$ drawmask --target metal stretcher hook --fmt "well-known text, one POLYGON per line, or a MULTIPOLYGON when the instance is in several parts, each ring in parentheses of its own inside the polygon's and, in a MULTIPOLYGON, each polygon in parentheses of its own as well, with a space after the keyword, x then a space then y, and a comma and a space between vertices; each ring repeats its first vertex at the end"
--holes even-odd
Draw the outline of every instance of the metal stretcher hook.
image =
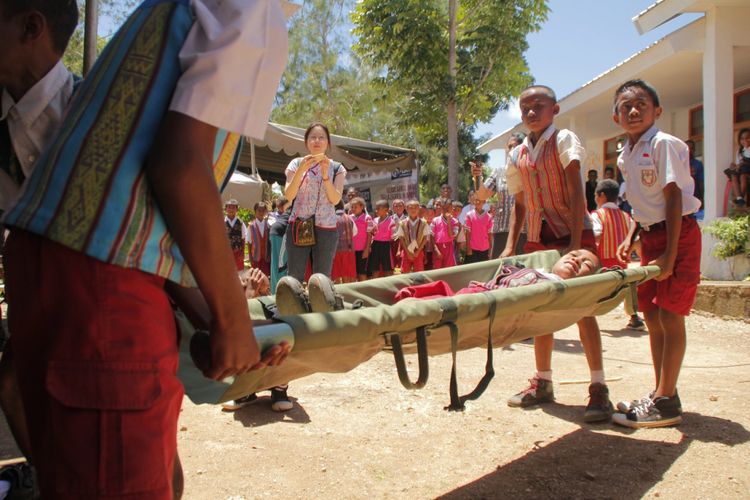
POLYGON ((389 335, 399 380, 406 389, 421 389, 426 385, 429 374, 429 366, 426 333, 426 328, 421 327, 416 330, 416 336, 417 350, 419 373, 417 381, 413 384, 409 377, 406 366, 400 335, 397 333, 389 335))

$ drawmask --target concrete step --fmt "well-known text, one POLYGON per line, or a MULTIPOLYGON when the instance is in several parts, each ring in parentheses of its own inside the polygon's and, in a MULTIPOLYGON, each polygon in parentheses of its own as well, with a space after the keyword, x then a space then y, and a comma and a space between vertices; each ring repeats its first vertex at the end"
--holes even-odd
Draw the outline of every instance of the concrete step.
POLYGON ((694 305, 695 310, 707 312, 720 316, 743 320, 750 323, 750 282, 726 281, 702 281, 698 288, 694 305))

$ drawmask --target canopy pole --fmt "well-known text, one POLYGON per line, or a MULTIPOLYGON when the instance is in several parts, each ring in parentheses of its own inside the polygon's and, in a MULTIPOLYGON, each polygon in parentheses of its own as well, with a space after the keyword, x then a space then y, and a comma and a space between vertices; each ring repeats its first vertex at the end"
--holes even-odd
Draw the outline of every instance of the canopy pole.
POLYGON ((255 175, 257 175, 258 174, 255 155, 255 146, 254 139, 251 139, 250 141, 251 169, 251 173, 255 175))
POLYGON ((84 38, 83 76, 86 76, 94 65, 97 55, 97 44, 98 12, 96 0, 86 0, 85 5, 84 38))

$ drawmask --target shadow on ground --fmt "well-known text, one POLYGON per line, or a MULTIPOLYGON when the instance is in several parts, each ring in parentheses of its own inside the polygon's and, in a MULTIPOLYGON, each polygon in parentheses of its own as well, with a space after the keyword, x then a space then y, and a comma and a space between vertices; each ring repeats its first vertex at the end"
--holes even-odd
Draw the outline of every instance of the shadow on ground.
MULTIPOLYGON (((740 424, 724 419, 686 412, 680 430, 682 435, 678 443, 646 440, 648 431, 618 428, 619 435, 604 434, 593 430, 610 424, 603 424, 579 429, 548 444, 543 441, 537 442, 535 449, 489 474, 438 497, 443 499, 510 498, 608 498, 634 499, 640 498, 663 478, 672 465, 688 448, 692 441, 715 442, 731 447, 750 441, 750 432, 740 424)), ((574 414, 579 418, 582 408, 559 405, 546 405, 543 411, 567 419, 572 419, 574 414)))
POLYGON ((279 423, 286 423, 305 424, 310 422, 310 418, 306 411, 298 402, 297 398, 289 397, 294 405, 291 410, 284 412, 276 412, 271 409, 271 400, 270 396, 259 396, 257 402, 234 412, 234 419, 239 422, 245 427, 258 427, 270 424, 279 423))

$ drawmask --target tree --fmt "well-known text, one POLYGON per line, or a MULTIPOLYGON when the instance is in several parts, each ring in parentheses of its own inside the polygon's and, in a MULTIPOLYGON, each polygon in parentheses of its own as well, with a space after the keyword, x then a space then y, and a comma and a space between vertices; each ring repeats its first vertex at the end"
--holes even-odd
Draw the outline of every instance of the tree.
POLYGON ((395 120, 392 102, 371 86, 370 82, 375 76, 370 69, 361 65, 359 60, 351 50, 349 13, 355 4, 353 0, 314 0, 305 2, 291 20, 289 28, 289 60, 278 91, 272 117, 273 121, 304 127, 315 120, 327 124, 333 133, 386 142, 401 136, 394 124, 395 120))
MULTIPOLYGON (((101 27, 97 39, 98 55, 102 51, 111 36, 122 23, 136 4, 136 0, 97 0, 100 11, 99 25, 106 25, 111 32, 102 34, 101 27)), ((78 75, 82 75, 83 70, 85 6, 85 1, 79 1, 79 23, 70 40, 67 48, 63 56, 63 62, 68 69, 78 75)))
POLYGON ((472 129, 476 123, 489 121, 499 110, 507 107, 511 98, 533 81, 523 54, 528 47, 526 37, 529 32, 538 30, 548 10, 545 0, 360 0, 352 16, 358 41, 353 48, 364 60, 383 71, 376 81, 381 91, 406 98, 399 114, 400 122, 415 127, 417 132, 432 141, 443 136, 447 143, 448 184, 458 193, 459 138, 461 130, 472 129))

